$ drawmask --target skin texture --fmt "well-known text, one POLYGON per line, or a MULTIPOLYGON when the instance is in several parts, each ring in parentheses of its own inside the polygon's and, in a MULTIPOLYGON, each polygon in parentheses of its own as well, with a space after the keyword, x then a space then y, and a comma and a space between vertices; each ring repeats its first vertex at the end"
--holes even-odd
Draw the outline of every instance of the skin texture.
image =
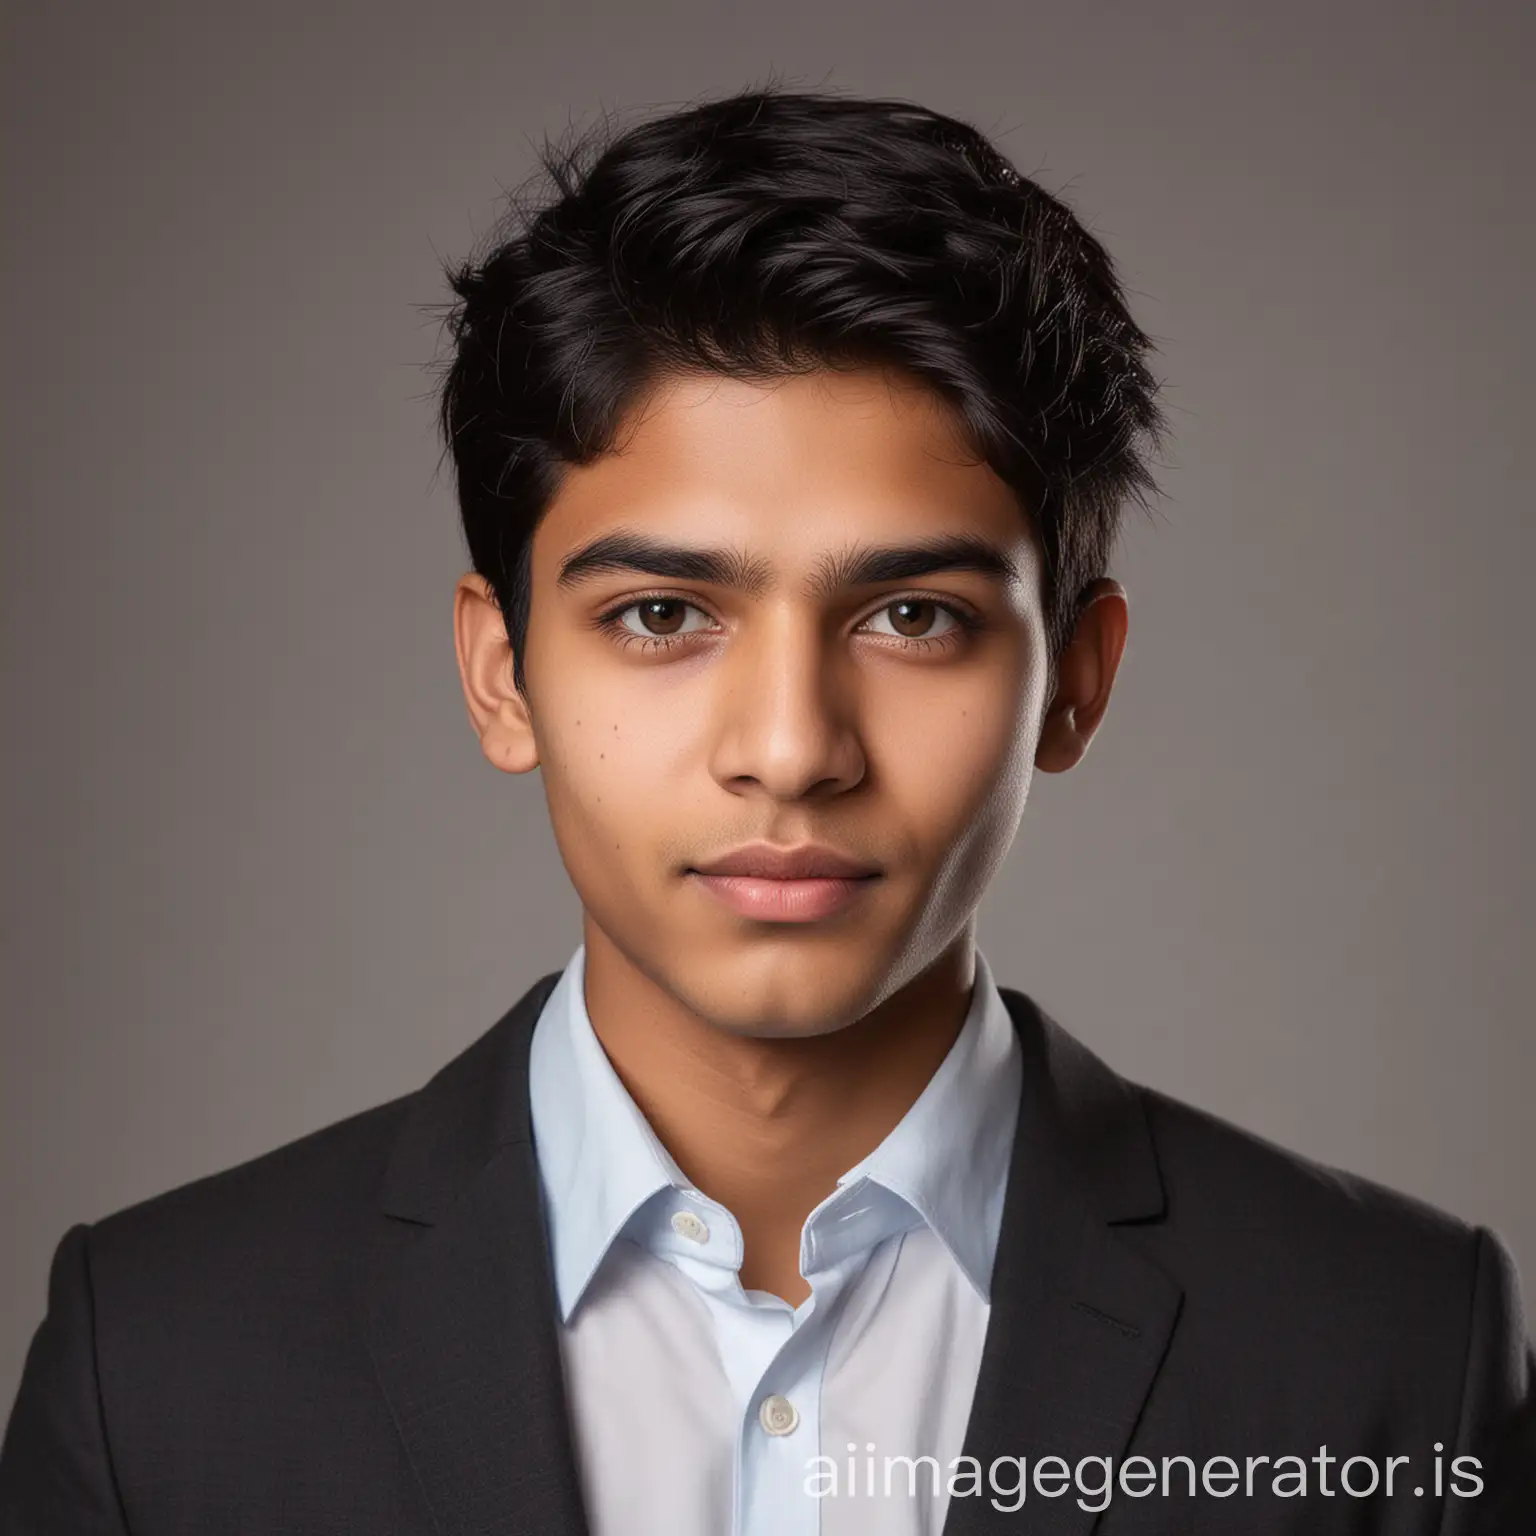
POLYGON ((663 379, 631 413, 612 453, 569 471, 534 537, 525 699, 515 691, 507 631, 486 582, 470 573, 455 588, 454 638, 471 724, 490 763, 509 774, 541 770, 556 842, 583 906, 587 1005, 596 1032, 624 1084, 689 1179, 735 1214, 746 1242, 741 1284, 799 1302, 810 1291, 797 1266, 804 1218, 900 1120, 946 1054, 966 1014, 974 979, 975 910, 1015 836, 1034 770, 1063 772, 1082 758, 1103 715, 1126 640, 1125 590, 1108 578, 1088 588, 1050 699, 1037 541, 1012 491, 967 449, 945 404, 912 379, 873 369, 809 374, 763 383, 693 375, 663 379), (688 869, 759 839, 786 847, 816 841, 878 864, 881 873, 848 909, 812 923, 769 923, 727 911, 688 869), (617 569, 561 585, 562 561, 614 530, 743 555, 759 580, 751 589, 617 569), (1006 580, 964 569, 829 591, 815 580, 856 547, 910 543, 948 534, 978 536, 1006 553, 1016 573, 1006 580), (981 623, 971 632, 937 604, 951 604, 981 623))

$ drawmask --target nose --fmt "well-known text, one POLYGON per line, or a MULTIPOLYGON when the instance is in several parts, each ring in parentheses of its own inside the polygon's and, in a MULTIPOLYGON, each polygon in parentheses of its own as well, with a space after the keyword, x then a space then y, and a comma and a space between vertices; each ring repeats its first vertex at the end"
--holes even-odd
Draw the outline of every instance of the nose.
POLYGON ((867 770, 857 723, 857 701, 849 665, 828 647, 814 620, 785 608, 753 627, 754 633, 737 636, 726 664, 719 670, 718 721, 712 753, 712 770, 718 782, 733 793, 760 792, 778 801, 837 794, 859 784, 867 770))

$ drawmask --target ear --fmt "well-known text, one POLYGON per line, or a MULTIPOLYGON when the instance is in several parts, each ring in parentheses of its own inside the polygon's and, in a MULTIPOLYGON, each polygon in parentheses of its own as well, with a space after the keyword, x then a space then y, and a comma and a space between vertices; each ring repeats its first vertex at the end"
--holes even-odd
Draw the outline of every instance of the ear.
POLYGON ((527 773, 539 765, 538 751, 527 702, 516 690, 513 677, 513 656, 501 611, 488 582, 476 573, 465 573, 455 586, 453 623, 456 655, 470 722, 486 758, 496 767, 508 773, 527 773))
POLYGON ((1046 712, 1037 747, 1035 765, 1044 772, 1064 772, 1082 760, 1105 712, 1127 638, 1129 610, 1123 586, 1106 577, 1089 585, 1081 596, 1073 637, 1059 659, 1057 688, 1046 712))

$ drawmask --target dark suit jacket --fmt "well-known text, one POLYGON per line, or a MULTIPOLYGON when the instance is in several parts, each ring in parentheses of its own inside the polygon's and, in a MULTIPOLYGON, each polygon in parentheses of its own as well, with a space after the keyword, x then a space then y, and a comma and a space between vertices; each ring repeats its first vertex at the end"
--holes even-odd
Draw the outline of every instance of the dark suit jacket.
MULTIPOLYGON (((530 1130, 526 1048, 553 974, 421 1089, 267 1154, 64 1234, 0 1457, 0 1534, 13 1536, 576 1536, 585 1529, 562 1384, 555 1305, 530 1130)), ((1018 991, 1002 990, 1025 1050, 1024 1091, 993 1286, 993 1305, 965 1448, 986 1470, 997 1457, 1170 1456, 1307 1457, 1309 1497, 1275 1497, 1260 1463, 1254 1494, 1188 1496, 1175 1465, 1176 1496, 1102 1499, 1030 1494, 1018 1514, 999 1513, 985 1493, 951 1499, 945 1536, 990 1532, 1443 1533, 1536 1533, 1536 1410, 1514 1266, 1496 1238, 1402 1195, 1300 1158, 1115 1074, 1018 991), (1394 1497, 1354 1498, 1339 1490, 1339 1464, 1351 1456, 1409 1456, 1394 1497), (1431 1479, 1438 1440, 1448 1488, 1451 1456, 1478 1455, 1487 1487, 1481 1497, 1436 1497, 1431 1479), (1334 1495, 1318 1494, 1318 1452, 1339 1457, 1323 1474, 1334 1495)))

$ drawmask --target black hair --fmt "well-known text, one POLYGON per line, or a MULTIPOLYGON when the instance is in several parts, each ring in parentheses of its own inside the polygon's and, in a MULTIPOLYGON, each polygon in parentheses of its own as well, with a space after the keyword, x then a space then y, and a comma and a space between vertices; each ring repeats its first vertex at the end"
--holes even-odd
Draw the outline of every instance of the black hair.
POLYGON ((611 447, 626 411, 664 373, 704 371, 761 380, 822 367, 892 366, 918 378, 950 405, 970 446, 1015 492, 1043 547, 1043 600, 1052 680, 1087 584, 1105 573, 1124 503, 1156 491, 1146 452, 1160 441, 1164 425, 1147 359, 1153 344, 1131 319, 1108 252, 1063 202, 1017 171, 979 131, 959 120, 901 101, 755 89, 655 118, 611 137, 601 129, 560 150, 545 143, 537 192, 522 189, 482 256, 449 268, 451 354, 442 377, 438 420, 453 467, 470 561, 495 594, 513 650, 515 687, 524 692, 532 535, 568 464, 588 463, 611 447))

